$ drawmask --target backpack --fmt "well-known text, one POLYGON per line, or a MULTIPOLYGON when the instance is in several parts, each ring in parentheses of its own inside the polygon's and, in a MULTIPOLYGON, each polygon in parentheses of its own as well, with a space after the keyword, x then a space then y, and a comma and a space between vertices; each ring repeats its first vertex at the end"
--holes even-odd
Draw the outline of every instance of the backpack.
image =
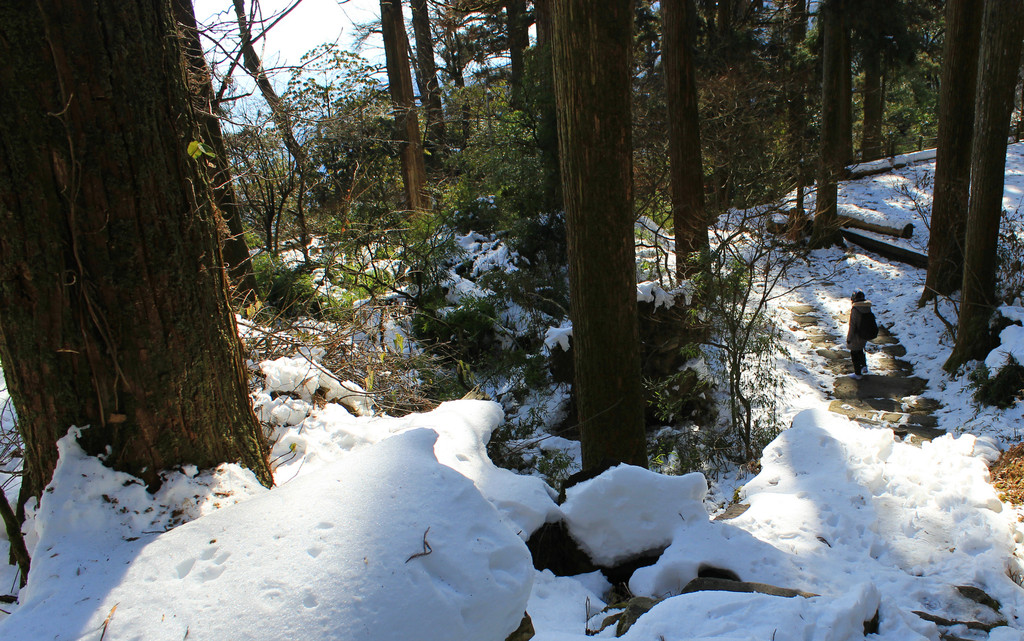
POLYGON ((858 336, 866 340, 873 340, 878 336, 879 330, 875 317, 872 311, 868 310, 863 312, 862 312, 859 326, 858 327, 858 336))

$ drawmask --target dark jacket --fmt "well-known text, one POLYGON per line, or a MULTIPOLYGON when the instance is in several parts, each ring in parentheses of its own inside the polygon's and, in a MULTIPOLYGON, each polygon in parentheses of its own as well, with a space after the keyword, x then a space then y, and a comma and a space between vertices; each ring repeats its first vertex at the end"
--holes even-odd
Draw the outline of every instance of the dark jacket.
POLYGON ((859 335, 864 312, 871 310, 871 302, 866 300, 853 303, 850 314, 847 338, 847 344, 850 350, 863 350, 867 341, 859 335))

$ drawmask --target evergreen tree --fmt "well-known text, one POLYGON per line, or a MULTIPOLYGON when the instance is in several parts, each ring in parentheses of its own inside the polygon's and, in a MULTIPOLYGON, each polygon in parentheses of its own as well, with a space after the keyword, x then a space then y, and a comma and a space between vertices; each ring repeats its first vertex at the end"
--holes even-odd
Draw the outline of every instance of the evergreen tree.
POLYGON ((674 227, 677 274, 681 280, 692 274, 693 254, 706 251, 708 247, 708 222, 704 204, 703 172, 698 109, 698 95, 694 66, 694 42, 696 34, 696 12, 692 0, 662 0, 663 38, 662 56, 666 87, 666 98, 671 179, 672 217, 674 227))
POLYGON ((974 130, 976 86, 982 15, 984 0, 949 0, 946 6, 946 35, 944 45, 939 107, 937 152, 928 253, 929 257, 925 287, 921 299, 922 304, 938 295, 949 296, 961 286, 963 275, 963 258, 970 185, 971 149, 974 130))
POLYGON ((1004 188, 1006 148, 1015 85, 1020 66, 1021 42, 1024 37, 1024 5, 1018 0, 986 0, 982 24, 975 121, 971 155, 971 178, 962 287, 956 342, 952 353, 943 367, 952 372, 969 360, 982 360, 994 345, 989 330, 989 321, 999 303, 996 296, 997 247, 1004 188))
POLYGON ((109 2, 102 0, 54 0, 43 3, 0 3, 0 86, 4 86, 6 115, 0 122, 0 222, 5 230, 0 257, 0 354, 25 446, 22 500, 39 494, 50 480, 57 459, 56 441, 72 426, 84 427, 79 443, 91 454, 103 454, 106 465, 135 474, 156 487, 161 470, 188 462, 204 468, 234 460, 250 467, 264 484, 271 484, 266 446, 250 404, 243 357, 232 313, 215 228, 217 213, 207 181, 204 149, 195 144, 201 132, 186 83, 180 40, 169 0, 155 3, 109 2))
POLYGON ((395 140, 399 143, 405 194, 405 208, 413 212, 427 209, 425 163, 413 90, 408 48, 408 38, 406 33, 401 0, 380 0, 382 31, 383 35, 389 88, 394 106, 395 128, 395 140))
POLYGON ((606 463, 623 462, 647 466, 640 369, 633 229, 631 115, 630 99, 633 8, 632 0, 608 0, 598 11, 590 0, 561 0, 553 4, 555 86, 563 192, 566 206, 577 414, 582 436, 583 469, 592 469, 606 463))

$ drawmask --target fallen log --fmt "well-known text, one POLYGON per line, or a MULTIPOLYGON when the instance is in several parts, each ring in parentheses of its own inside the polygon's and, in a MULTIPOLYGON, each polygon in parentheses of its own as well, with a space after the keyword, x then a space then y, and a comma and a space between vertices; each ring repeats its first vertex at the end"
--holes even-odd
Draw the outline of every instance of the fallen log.
POLYGON ((819 595, 813 593, 761 583, 738 581, 720 578, 708 577, 698 577, 687 583, 679 594, 684 594, 702 591, 722 591, 746 593, 758 593, 789 598, 798 596, 806 598, 811 598, 819 595))
POLYGON ((873 175, 888 173, 895 169, 901 168, 917 162, 932 160, 936 158, 936 149, 932 148, 909 153, 851 165, 844 168, 843 179, 854 180, 873 175))
POLYGON ((912 237, 914 226, 909 223, 901 228, 891 227, 884 225, 869 222, 853 217, 843 215, 839 215, 838 218, 841 226, 846 227, 851 227, 898 238, 908 239, 912 237))
POLYGON ((890 244, 880 240, 872 238, 846 228, 841 228, 840 231, 844 239, 852 243, 874 252, 886 258, 921 268, 928 268, 928 256, 919 252, 890 244))

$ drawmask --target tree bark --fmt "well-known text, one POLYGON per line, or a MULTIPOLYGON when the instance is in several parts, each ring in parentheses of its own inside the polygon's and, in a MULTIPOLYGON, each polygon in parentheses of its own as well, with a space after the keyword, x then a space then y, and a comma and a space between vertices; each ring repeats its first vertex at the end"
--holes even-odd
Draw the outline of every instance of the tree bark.
POLYGON ((512 105, 517 108, 521 106, 525 73, 525 52, 529 44, 529 35, 525 0, 505 0, 507 34, 510 60, 510 78, 512 105))
POLYGON ((670 167, 670 182, 675 243, 677 277, 681 280, 691 277, 699 266, 694 256, 708 250, 708 224, 704 200, 703 172, 698 107, 698 94, 694 66, 694 43, 696 35, 696 11, 692 0, 662 0, 661 8, 663 21, 663 66, 665 75, 670 167))
POLYGON ((560 0, 553 4, 553 53, 563 194, 566 206, 576 394, 584 471, 612 461, 647 466, 640 371, 632 205, 631 64, 633 9, 632 0, 606 0, 598 12, 590 0, 560 0))
POLYGON ((970 181, 971 149, 974 127, 976 86, 982 15, 984 0, 949 0, 946 7, 946 35, 944 44, 939 103, 937 153, 928 254, 929 258, 925 287, 920 302, 921 306, 937 295, 948 296, 961 287, 963 275, 963 262, 970 181))
POLYGON ((446 134, 441 91, 438 80, 433 41, 427 4, 427 0, 410 0, 417 59, 423 84, 421 92, 421 103, 425 111, 425 136, 423 145, 429 155, 425 163, 433 168, 439 168, 446 145, 446 134))
POLYGON ((187 462, 205 468, 236 460, 249 467, 265 485, 271 483, 266 447, 249 400, 243 357, 231 309, 215 226, 217 215, 203 166, 185 152, 200 131, 184 78, 182 54, 170 2, 139 3, 98 0, 48 0, 0 5, 0 86, 5 87, 7 116, 0 120, 0 295, 0 354, 26 449, 22 499, 39 494, 51 478, 58 454, 54 442, 72 426, 85 427, 78 442, 91 454, 103 454, 106 465, 137 475, 153 487, 160 483, 159 471, 187 462))
POLYGON ((404 24, 401 0, 380 0, 381 20, 390 93, 392 98, 395 122, 395 139, 399 146, 405 192, 405 207, 411 211, 421 211, 428 208, 425 190, 426 176, 423 151, 420 140, 420 133, 414 98, 407 46, 408 40, 404 24))
POLYGON ((852 47, 849 18, 847 14, 850 9, 848 4, 849 0, 828 0, 835 3, 841 26, 838 35, 842 44, 838 45, 840 54, 839 71, 839 88, 840 92, 838 117, 841 136, 840 158, 843 166, 851 164, 853 159, 852 68, 852 47))
POLYGON ((541 157, 544 191, 541 211, 554 212, 563 210, 563 206, 558 141, 557 116, 554 99, 551 34, 553 29, 551 14, 551 0, 535 0, 537 35, 536 45, 532 51, 534 63, 539 69, 536 78, 538 84, 535 89, 536 100, 538 111, 537 142, 541 157))
POLYGON ((537 35, 536 46, 539 47, 549 46, 551 44, 553 27, 552 22, 552 11, 551 4, 553 0, 534 0, 534 4, 536 16, 535 20, 537 28, 537 35))
POLYGON ((884 109, 883 74, 883 65, 879 51, 873 47, 867 47, 863 53, 862 63, 864 71, 863 114, 863 126, 861 150, 861 161, 866 162, 882 158, 883 138, 882 134, 884 109))
POLYGON ((211 77, 198 35, 198 28, 191 0, 173 0, 172 5, 178 25, 186 66, 189 86, 194 102, 194 109, 202 129, 202 141, 209 142, 216 155, 211 162, 216 166, 212 178, 215 200, 226 226, 217 226, 222 232, 222 247, 230 281, 233 287, 232 299, 244 305, 258 299, 257 287, 237 199, 234 189, 219 118, 217 117, 211 77))
POLYGON ((953 351, 944 366, 947 371, 954 371, 967 361, 983 359, 994 345, 989 330, 989 320, 999 303, 996 294, 997 247, 1004 188, 1006 148, 1017 75, 1020 64, 1021 41, 1024 36, 1024 7, 1019 0, 985 0, 977 87, 978 91, 971 156, 971 177, 961 300, 956 341, 953 351))
POLYGON ((812 179, 808 174, 806 160, 806 140, 808 136, 807 109, 805 96, 808 82, 806 70, 796 61, 795 50, 807 37, 807 13, 806 0, 793 0, 789 17, 791 24, 788 33, 788 44, 790 51, 789 76, 790 86, 787 103, 789 145, 793 164, 793 174, 797 190, 796 210, 794 223, 796 228, 802 228, 805 222, 805 211, 804 188, 812 179))
POLYGON ((825 247, 841 242, 838 230, 839 225, 837 213, 837 182, 843 168, 843 137, 841 115, 843 67, 842 63, 843 29, 841 11, 841 0, 829 0, 819 7, 819 17, 822 27, 822 104, 820 146, 816 199, 816 207, 810 244, 814 247, 825 247))

